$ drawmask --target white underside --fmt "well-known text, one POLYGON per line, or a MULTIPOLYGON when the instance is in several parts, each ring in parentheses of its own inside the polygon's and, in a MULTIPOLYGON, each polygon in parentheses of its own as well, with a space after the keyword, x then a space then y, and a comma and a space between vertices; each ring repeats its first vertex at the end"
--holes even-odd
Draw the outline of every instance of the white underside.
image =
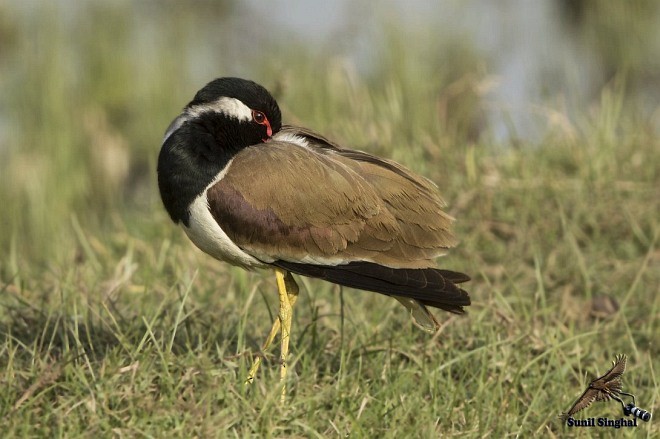
POLYGON ((191 241, 201 250, 217 259, 225 261, 229 263, 247 268, 258 267, 263 267, 265 264, 242 250, 230 239, 218 224, 210 211, 207 196, 207 190, 222 179, 231 165, 231 160, 227 165, 214 179, 207 187, 191 204, 189 208, 190 217, 189 228, 182 224, 183 229, 191 241))
POLYGON ((351 261, 345 258, 333 256, 321 257, 322 256, 314 257, 309 255, 296 259, 282 255, 269 255, 261 254, 255 251, 254 254, 260 260, 266 262, 272 262, 279 260, 296 263, 324 266, 333 266, 345 264, 351 261))

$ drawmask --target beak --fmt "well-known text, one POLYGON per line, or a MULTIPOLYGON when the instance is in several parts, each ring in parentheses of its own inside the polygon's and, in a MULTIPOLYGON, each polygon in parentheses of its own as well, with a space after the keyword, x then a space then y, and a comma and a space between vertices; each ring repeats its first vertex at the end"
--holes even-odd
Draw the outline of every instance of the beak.
POLYGON ((272 129, 269 122, 266 120, 264 125, 266 126, 267 133, 267 137, 262 139, 263 142, 268 142, 272 137, 272 129))

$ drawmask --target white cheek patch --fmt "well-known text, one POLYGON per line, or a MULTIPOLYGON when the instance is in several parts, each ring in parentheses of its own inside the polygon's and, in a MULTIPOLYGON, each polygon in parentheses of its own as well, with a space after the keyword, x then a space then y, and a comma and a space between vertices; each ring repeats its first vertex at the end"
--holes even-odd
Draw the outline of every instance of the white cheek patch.
POLYGON ((241 121, 248 121, 252 120, 252 110, 239 100, 235 98, 222 97, 217 100, 210 103, 200 104, 188 108, 171 123, 164 136, 163 145, 171 135, 175 132, 185 123, 207 113, 219 113, 241 121))
POLYGON ((185 110, 185 114, 187 114, 190 119, 196 118, 205 113, 213 112, 223 114, 229 117, 237 119, 241 121, 248 121, 252 119, 252 110, 239 100, 235 98, 226 97, 222 97, 217 100, 209 103, 195 105, 185 110))

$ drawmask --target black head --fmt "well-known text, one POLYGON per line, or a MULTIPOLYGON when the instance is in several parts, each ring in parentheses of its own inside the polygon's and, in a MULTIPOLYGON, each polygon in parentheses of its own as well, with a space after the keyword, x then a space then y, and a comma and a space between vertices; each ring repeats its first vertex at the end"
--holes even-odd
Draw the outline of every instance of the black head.
POLYGON ((262 86, 252 81, 233 77, 217 78, 210 82, 197 92, 193 100, 188 104, 187 108, 197 105, 209 104, 223 97, 238 99, 250 109, 263 112, 268 118, 272 127, 281 127, 281 114, 277 103, 270 93, 262 86))
POLYGON ((211 148, 210 155, 233 153, 245 147, 266 141, 281 129, 281 114, 276 101, 267 90, 255 82, 238 78, 216 78, 201 89, 168 128, 165 135, 164 143, 182 127, 204 137, 213 136, 215 147, 211 148))
POLYGON ((212 81, 202 88, 167 129, 159 157, 158 168, 159 186, 164 203, 174 221, 183 221, 186 225, 188 217, 187 208, 192 199, 201 193, 205 188, 238 152, 245 148, 265 142, 281 129, 281 113, 275 100, 266 89, 252 81, 236 78, 220 78, 212 81))
POLYGON ((253 131, 256 140, 267 140, 281 128, 281 113, 276 101, 266 89, 253 81, 232 77, 214 79, 195 94, 195 98, 184 108, 184 113, 214 115, 209 113, 216 113, 215 116, 222 116, 234 123, 238 122, 244 125, 245 129, 253 131))

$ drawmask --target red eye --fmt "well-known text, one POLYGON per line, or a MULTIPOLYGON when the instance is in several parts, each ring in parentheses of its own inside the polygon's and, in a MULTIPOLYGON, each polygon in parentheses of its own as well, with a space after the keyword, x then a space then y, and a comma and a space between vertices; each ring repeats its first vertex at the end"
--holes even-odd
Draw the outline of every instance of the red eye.
POLYGON ((266 117, 263 113, 259 111, 253 110, 252 113, 252 117, 255 122, 259 124, 264 124, 265 120, 266 122, 266 117))
POLYGON ((252 110, 252 118, 255 123, 262 125, 266 127, 266 131, 267 137, 261 140, 266 141, 273 135, 272 129, 270 123, 264 113, 256 110, 252 110))

